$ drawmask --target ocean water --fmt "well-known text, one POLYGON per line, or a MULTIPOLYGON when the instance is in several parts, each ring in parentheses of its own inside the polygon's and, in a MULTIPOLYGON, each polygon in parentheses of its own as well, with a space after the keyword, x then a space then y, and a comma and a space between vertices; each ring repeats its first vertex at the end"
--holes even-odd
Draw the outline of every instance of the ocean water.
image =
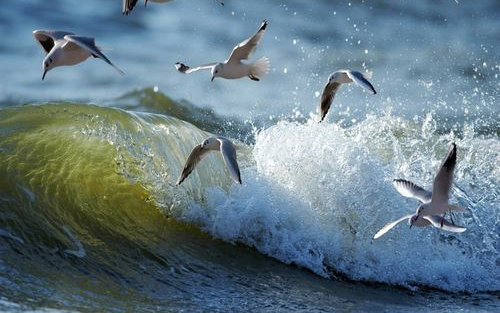
POLYGON ((121 16, 121 1, 26 0, 0 7, 0 29, 6 38, 0 44, 0 286, 0 311, 155 312, 268 312, 422 312, 497 312, 500 308, 500 103, 500 54, 498 50, 500 3, 494 0, 474 1, 431 0, 419 1, 227 1, 224 8, 209 0, 180 0, 165 4, 138 4, 129 17, 121 16), (452 141, 458 145, 458 159, 451 199, 467 210, 454 216, 455 222, 468 228, 463 234, 452 234, 428 228, 410 230, 402 223, 378 240, 371 239, 383 225, 414 210, 418 203, 400 196, 390 184, 393 178, 406 178, 430 189, 435 172, 452 141), (100 60, 92 59, 76 66, 55 68, 41 82, 43 53, 31 34, 34 29, 62 29, 96 37, 105 54, 127 73, 123 76, 100 60), (270 23, 254 58, 266 56, 271 60, 271 72, 260 81, 211 79, 207 71, 182 76, 173 67, 178 60, 192 66, 226 59, 234 45, 254 33, 264 18, 270 23), (209 155, 180 187, 174 184, 192 147, 211 134, 224 135, 236 141, 243 185, 233 185, 219 156, 209 155), (340 67, 374 72, 371 80, 378 93, 374 96, 353 85, 341 86, 324 123, 318 123, 319 96, 329 74, 340 67))

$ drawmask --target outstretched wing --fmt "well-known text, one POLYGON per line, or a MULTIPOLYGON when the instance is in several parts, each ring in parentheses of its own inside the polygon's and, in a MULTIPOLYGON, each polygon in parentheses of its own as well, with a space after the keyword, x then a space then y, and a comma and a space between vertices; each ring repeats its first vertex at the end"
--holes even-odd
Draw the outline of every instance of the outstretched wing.
POLYGON ((176 62, 175 65, 176 69, 181 73, 185 74, 189 74, 200 70, 204 70, 213 68, 217 63, 212 63, 196 67, 192 68, 182 63, 178 62, 176 62))
POLYGON ((406 197, 416 199, 424 203, 429 203, 432 197, 432 193, 415 184, 413 182, 401 179, 393 179, 393 185, 400 194, 406 197))
POLYGON ((373 239, 376 239, 382 236, 383 235, 399 223, 404 220, 411 218, 412 215, 410 214, 411 215, 407 215, 395 221, 391 222, 387 224, 374 235, 373 239))
POLYGON ((241 177, 239 167, 237 161, 236 151, 232 142, 227 139, 222 137, 218 137, 217 139, 220 143, 220 151, 223 157, 225 163, 230 173, 233 180, 241 185, 241 177))
POLYGON ((67 35, 73 35, 73 33, 64 31, 60 31, 34 30, 33 34, 35 38, 41 46, 46 53, 49 53, 52 48, 54 47, 56 39, 57 40, 62 39, 67 35))
POLYGON ((67 35, 63 38, 69 42, 63 46, 63 50, 65 48, 71 49, 71 44, 75 44, 79 47, 84 49, 91 53, 95 57, 100 58, 113 67, 122 74, 124 74, 124 72, 116 66, 99 50, 95 44, 95 38, 73 35, 67 35))
MULTIPOLYGON (((356 71, 348 70, 345 73, 347 74, 349 78, 355 82, 355 83, 369 91, 374 94, 376 94, 376 91, 373 86, 365 77, 362 73, 356 71)), ((371 76, 371 73, 368 75, 366 76, 371 76)))
POLYGON ((446 231, 460 233, 466 231, 466 228, 465 228, 461 226, 452 224, 452 223, 440 216, 436 215, 431 215, 433 216, 422 216, 422 217, 430 222, 434 227, 442 229, 446 231))
POLYGON ((329 110, 334 98, 337 91, 341 84, 334 81, 329 81, 325 86, 322 93, 321 97, 320 112, 321 116, 320 119, 320 123, 324 119, 329 110))
POLYGON ((456 163, 456 144, 452 143, 450 147, 446 157, 443 161, 437 174, 434 180, 433 187, 433 192, 432 201, 438 203, 447 203, 449 199, 449 195, 450 191, 453 181, 453 174, 456 163))
POLYGON ((268 22, 264 20, 256 34, 237 45, 233 50, 227 62, 230 63, 238 62, 243 59, 248 59, 255 51, 265 32, 268 22))
POLYGON ((175 185, 179 185, 189 176, 196 166, 201 160, 209 151, 209 150, 203 148, 201 144, 199 144, 193 148, 189 156, 188 157, 181 174, 180 175, 175 185))

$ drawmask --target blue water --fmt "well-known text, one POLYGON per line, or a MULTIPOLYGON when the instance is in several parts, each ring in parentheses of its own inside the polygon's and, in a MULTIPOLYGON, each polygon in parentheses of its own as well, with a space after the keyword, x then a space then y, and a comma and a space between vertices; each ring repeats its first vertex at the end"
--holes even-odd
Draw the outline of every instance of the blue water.
MULTIPOLYGON (((165 4, 139 2, 129 16, 121 16, 121 1, 23 0, 0 6, 0 30, 4 37, 0 44, 0 144, 0 168, 7 177, 0 182, 0 307, 8 312, 47 308, 84 311, 114 310, 235 311, 243 310, 284 311, 368 311, 497 311, 500 306, 500 192, 500 103, 499 0, 333 1, 226 0, 224 8, 211 0, 180 0, 165 4), (92 209, 107 210, 91 190, 56 184, 65 172, 39 168, 60 155, 49 155, 52 139, 62 147, 70 143, 83 162, 68 157, 69 168, 88 163, 82 176, 93 184, 101 182, 84 176, 99 167, 106 158, 87 156, 86 138, 96 138, 115 148, 123 168, 116 171, 133 186, 142 185, 150 195, 144 205, 151 205, 165 217, 152 231, 133 219, 115 221, 127 226, 138 239, 120 246, 116 229, 95 229, 83 221, 68 234, 59 218, 47 221, 50 235, 56 228, 63 239, 53 239, 44 232, 26 235, 15 221, 19 208, 28 212, 66 208, 80 218, 92 209), (385 223, 412 211, 417 203, 399 196, 389 182, 394 178, 406 178, 428 187, 450 141, 458 143, 458 161, 451 199, 468 210, 454 218, 468 229, 464 234, 448 234, 429 229, 410 230, 403 224, 375 242, 371 238, 385 223), (197 128, 153 114, 133 113, 129 111, 166 114, 194 124, 199 129, 243 140, 238 151, 244 185, 238 186, 214 178, 213 171, 225 173, 215 157, 206 160, 181 189, 172 189, 183 155, 204 135, 197 128), (76 66, 55 68, 41 81, 43 52, 31 34, 34 29, 60 29, 95 37, 107 56, 127 74, 121 75, 99 59, 91 59, 76 66), (271 72, 260 81, 216 79, 212 84, 207 70, 184 76, 173 68, 178 61, 194 66, 226 59, 235 45, 255 32, 264 18, 270 23, 252 60, 265 56, 271 60, 271 72), (352 84, 340 87, 325 123, 316 123, 320 94, 331 72, 344 68, 374 72, 371 81, 378 93, 374 96, 352 84), (40 162, 12 164, 13 142, 24 146, 42 133, 40 162), (56 197, 68 194, 83 200, 51 199, 31 175, 47 179, 47 190, 57 190, 56 197), (152 252, 143 259, 131 253, 121 264, 118 251, 139 247, 152 252), (57 251, 84 252, 81 263, 57 251), (142 236, 150 231, 156 243, 143 246, 142 236), (89 104, 126 109, 126 112, 85 106, 89 104), (29 106, 8 111, 9 107, 40 104, 40 111, 29 106), (103 245, 120 247, 106 255, 103 245), (126 152, 133 156, 132 162, 121 159, 126 152), (61 101, 58 107, 45 103, 61 101), (166 96, 181 104, 172 104, 166 96)), ((110 189, 118 203, 126 203, 126 191, 110 189)), ((145 220, 140 206, 130 209, 145 220)), ((116 217, 94 216, 96 222, 116 217)))

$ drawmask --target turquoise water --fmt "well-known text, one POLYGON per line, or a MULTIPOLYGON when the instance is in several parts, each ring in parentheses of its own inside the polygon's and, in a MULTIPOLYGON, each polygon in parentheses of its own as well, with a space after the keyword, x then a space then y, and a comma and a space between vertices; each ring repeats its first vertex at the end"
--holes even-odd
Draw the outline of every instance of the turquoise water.
POLYGON ((467 3, 448 1, 353 1, 344 3, 288 1, 227 1, 223 9, 214 1, 182 0, 162 5, 152 3, 145 9, 140 3, 128 18, 120 15, 120 1, 85 1, 75 10, 75 1, 29 1, 16 2, 0 8, 0 26, 8 38, 0 43, 0 167, 0 311, 56 310, 69 311, 273 311, 343 312, 400 311, 490 312, 500 308, 499 228, 500 134, 498 23, 499 4, 495 1, 467 3), (450 141, 458 143, 458 160, 451 200, 467 209, 454 218, 468 229, 464 234, 450 234, 427 228, 410 230, 403 224, 375 242, 371 237, 386 223, 415 209, 416 202, 402 198, 390 185, 393 178, 407 178, 428 188, 450 141), (270 57, 272 70, 261 82, 217 80, 211 84, 208 72, 182 76, 173 69, 177 60, 192 65, 225 59, 234 45, 255 31, 263 18, 269 19, 269 28, 255 55, 270 57), (32 29, 57 28, 95 36, 107 55, 127 73, 123 77, 98 59, 75 66, 55 69, 41 82, 42 52, 31 35, 32 29), (233 185, 218 155, 207 157, 180 188, 174 185, 188 152, 211 133, 235 139, 244 185, 233 185), (375 97, 352 85, 340 88, 326 122, 317 124, 318 96, 330 72, 343 67, 374 71, 375 97))

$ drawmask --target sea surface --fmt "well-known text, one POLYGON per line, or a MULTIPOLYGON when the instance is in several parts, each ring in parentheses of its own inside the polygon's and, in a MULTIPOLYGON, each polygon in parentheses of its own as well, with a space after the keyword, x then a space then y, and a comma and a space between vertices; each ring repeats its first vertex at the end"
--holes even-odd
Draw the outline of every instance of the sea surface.
POLYGON ((120 0, 22 0, 0 6, 0 176, 0 311, 19 312, 500 312, 500 2, 496 0, 265 1, 226 0, 224 8, 212 0, 181 0, 160 4, 139 2, 129 16, 122 16, 120 0), (428 189, 450 143, 457 142, 458 154, 451 200, 467 210, 453 215, 454 221, 468 229, 459 235, 430 228, 410 229, 404 222, 376 241, 372 236, 387 223, 414 211, 418 202, 401 197, 391 184, 394 178, 409 179, 428 189), (247 79, 210 81, 210 72, 203 71, 184 76, 174 69, 175 61, 194 66, 226 59, 234 46, 255 32, 264 18, 270 23, 252 61, 264 55, 271 60, 271 72, 258 83, 247 79), (55 68, 41 81, 44 53, 31 34, 34 29, 60 29, 94 37, 107 56, 127 74, 121 75, 97 58, 75 66, 55 68), (236 143, 243 184, 233 184, 219 154, 208 155, 180 187, 174 184, 192 147, 212 134, 227 136, 236 143), (344 68, 374 72, 371 81, 378 93, 374 96, 353 84, 340 87, 324 123, 318 123, 319 96, 331 72, 344 68))

